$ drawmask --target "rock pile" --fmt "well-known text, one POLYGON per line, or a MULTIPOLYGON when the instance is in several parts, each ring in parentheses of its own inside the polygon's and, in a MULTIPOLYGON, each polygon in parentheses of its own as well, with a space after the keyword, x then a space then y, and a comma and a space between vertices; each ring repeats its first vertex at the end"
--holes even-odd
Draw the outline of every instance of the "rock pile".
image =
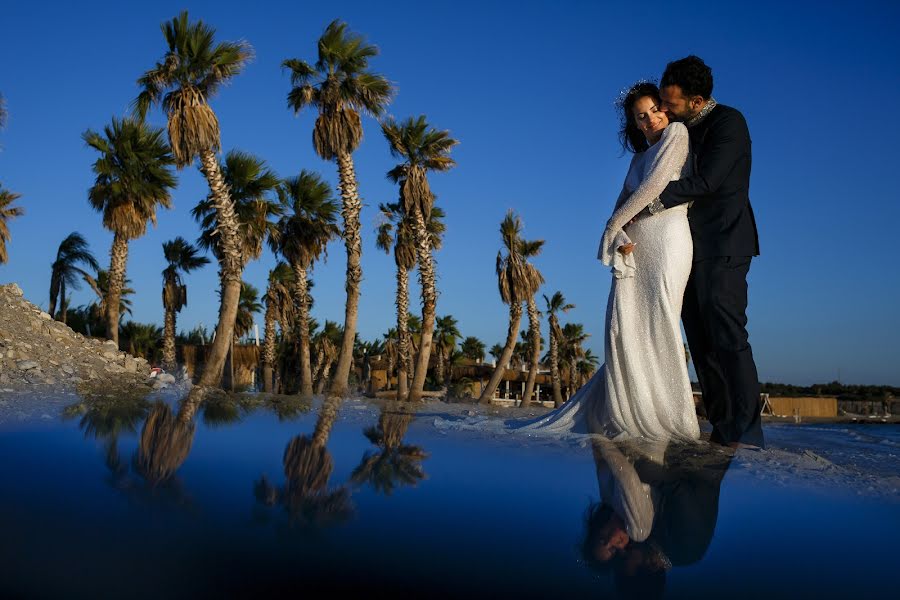
POLYGON ((73 386, 83 382, 99 385, 112 384, 116 387, 136 385, 153 386, 154 382, 148 378, 150 368, 146 360, 121 352, 112 341, 103 341, 86 337, 75 332, 23 298, 23 291, 15 283, 0 286, 0 390, 8 392, 29 388, 50 386, 61 387, 73 386))

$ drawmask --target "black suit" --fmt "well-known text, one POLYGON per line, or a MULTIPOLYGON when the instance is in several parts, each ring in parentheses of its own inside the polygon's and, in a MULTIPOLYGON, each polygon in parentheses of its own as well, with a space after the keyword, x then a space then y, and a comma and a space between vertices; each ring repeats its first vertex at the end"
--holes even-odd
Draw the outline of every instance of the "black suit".
POLYGON ((693 175, 670 183, 659 197, 666 208, 693 201, 688 214, 694 245, 694 264, 686 289, 682 317, 708 417, 714 428, 714 439, 725 442, 741 442, 762 446, 758 376, 746 330, 747 285, 746 278, 752 257, 760 254, 754 214, 749 200, 749 184, 751 165, 751 142, 745 118, 737 109, 717 104, 701 122, 689 128, 692 151, 693 175))

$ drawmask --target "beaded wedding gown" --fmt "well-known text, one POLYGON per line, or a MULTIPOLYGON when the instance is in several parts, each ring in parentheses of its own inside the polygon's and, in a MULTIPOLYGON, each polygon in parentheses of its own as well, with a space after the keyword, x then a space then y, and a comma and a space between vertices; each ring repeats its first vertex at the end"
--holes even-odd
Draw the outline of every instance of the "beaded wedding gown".
POLYGON ((688 131, 682 123, 671 123, 658 142, 633 158, 615 210, 607 225, 598 254, 603 264, 612 266, 613 278, 606 316, 605 363, 585 385, 559 409, 525 424, 508 423, 509 428, 536 433, 599 433, 611 439, 641 438, 657 440, 670 439, 695 440, 700 437, 680 329, 680 318, 684 292, 691 270, 693 247, 687 216, 688 205, 682 205, 640 219, 623 229, 638 213, 656 199, 669 182, 687 175, 690 169, 688 131), (633 252, 625 257, 616 249, 629 241, 635 244, 633 252))

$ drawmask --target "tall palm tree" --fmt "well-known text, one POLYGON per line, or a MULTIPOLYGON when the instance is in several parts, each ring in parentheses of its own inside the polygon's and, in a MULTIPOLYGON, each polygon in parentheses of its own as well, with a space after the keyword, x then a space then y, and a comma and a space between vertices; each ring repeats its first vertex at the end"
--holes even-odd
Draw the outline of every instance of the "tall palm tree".
POLYGON ((252 330, 254 319, 254 315, 262 311, 263 306, 259 301, 259 292, 257 288, 249 283, 243 282, 242 285, 234 331, 234 340, 237 340, 246 335, 252 330))
POLYGON ((549 360, 551 368, 551 378, 554 404, 557 408, 561 406, 563 402, 561 391, 559 364, 559 345, 562 338, 562 331, 559 324, 558 313, 565 313, 575 308, 574 304, 567 303, 561 291, 556 291, 551 298, 543 295, 546 305, 546 310, 549 317, 550 333, 550 341, 549 360))
POLYGON ((386 78, 369 70, 369 60, 378 54, 378 48, 367 43, 362 36, 350 32, 346 23, 336 20, 328 25, 318 42, 318 61, 313 65, 298 59, 287 59, 281 65, 290 70, 292 88, 288 95, 288 105, 296 113, 307 107, 319 111, 313 131, 313 147, 322 159, 337 162, 342 202, 343 236, 347 254, 345 321, 340 353, 330 393, 339 396, 346 395, 353 358, 353 347, 356 331, 360 285, 362 279, 360 218, 361 204, 352 156, 362 138, 361 112, 376 117, 382 115, 392 95, 392 87, 386 78))
POLYGON ((4 264, 8 261, 7 244, 11 238, 10 232, 8 226, 8 221, 12 218, 24 215, 24 209, 20 207, 11 206, 14 201, 21 197, 21 195, 4 189, 0 183, 0 264, 4 264))
POLYGON ((539 363, 542 341, 540 329, 540 313, 537 308, 535 296, 539 288, 544 282, 543 276, 537 268, 527 260, 540 254, 545 240, 534 240, 532 241, 523 241, 522 248, 522 254, 526 261, 526 265, 532 282, 540 282, 530 288, 530 293, 526 301, 527 312, 529 319, 529 327, 528 332, 529 338, 528 349, 530 353, 529 360, 529 370, 521 405, 526 406, 530 403, 533 394, 539 363))
POLYGON ((183 281, 182 276, 209 263, 209 259, 199 255, 199 250, 180 236, 173 240, 164 242, 162 246, 165 258, 168 264, 166 268, 162 271, 163 283, 162 299, 165 313, 164 318, 163 353, 163 367, 169 371, 174 371, 176 367, 176 349, 175 345, 176 329, 176 315, 187 303, 187 288, 183 281))
MULTIPOLYGON (((398 371, 397 401, 407 399, 410 355, 410 338, 408 322, 409 293, 408 289, 409 273, 414 267, 417 261, 413 232, 414 222, 405 214, 402 202, 380 204, 381 220, 376 229, 376 246, 389 254, 393 249, 396 268, 397 347, 398 371)), ((435 250, 441 247, 445 225, 443 221, 444 212, 440 207, 434 206, 426 226, 430 239, 431 248, 435 250)))
POLYGON ((66 296, 66 288, 80 289, 80 279, 86 279, 91 276, 83 269, 76 265, 80 264, 90 268, 95 271, 99 270, 99 265, 95 258, 90 251, 87 243, 83 236, 77 232, 72 232, 59 244, 56 260, 52 263, 51 270, 49 312, 52 317, 56 315, 57 300, 59 301, 60 311, 60 320, 66 324, 67 316, 68 300, 66 296))
POLYGON ((276 322, 280 324, 283 333, 293 327, 294 300, 292 291, 294 278, 294 272, 289 265, 279 261, 269 273, 267 291, 263 298, 266 307, 262 356, 263 391, 272 393, 276 350, 276 333, 275 328, 276 322))
POLYGON ((300 355, 301 395, 308 396, 313 395, 309 333, 309 301, 307 283, 308 275, 314 264, 323 254, 327 254, 327 244, 341 233, 336 223, 338 208, 330 187, 318 174, 303 170, 298 176, 285 179, 278 188, 278 195, 284 214, 275 226, 269 239, 273 252, 284 257, 294 272, 294 298, 298 311, 296 323, 300 340, 300 355))
POLYGON ((509 323, 506 341, 493 374, 479 399, 479 403, 489 403, 503 376, 514 351, 522 312, 522 304, 537 291, 543 280, 536 268, 527 261, 528 256, 525 252, 533 252, 535 242, 528 242, 522 238, 522 223, 519 217, 510 209, 500 225, 501 238, 506 254, 499 250, 496 261, 496 270, 501 300, 509 306, 509 323))
POLYGON ((434 336, 434 344, 437 356, 435 371, 435 380, 438 386, 443 386, 445 374, 448 381, 451 380, 450 373, 445 373, 445 361, 448 361, 451 353, 456 347, 456 341, 461 335, 458 326, 457 320, 451 315, 436 318, 436 324, 434 336))
POLYGON ((111 124, 106 126, 103 135, 88 129, 82 136, 87 145, 101 153, 92 167, 97 179, 89 192, 89 201, 92 207, 103 214, 103 225, 114 234, 110 257, 109 280, 109 296, 106 306, 107 337, 118 344, 119 298, 124 284, 129 242, 143 235, 149 222, 155 225, 157 206, 171 208, 170 190, 177 184, 171 167, 176 161, 161 129, 155 128, 141 121, 130 118, 113 118, 111 124))
POLYGON ((187 10, 161 26, 168 47, 164 58, 137 80, 142 90, 135 102, 135 111, 142 119, 153 104, 161 104, 168 118, 168 133, 176 164, 180 168, 190 165, 199 156, 202 173, 207 179, 217 214, 217 228, 221 254, 223 293, 214 343, 199 382, 201 386, 219 385, 226 357, 231 344, 242 283, 241 246, 234 207, 216 155, 221 145, 218 119, 208 103, 209 98, 225 83, 240 72, 252 56, 252 49, 244 42, 214 42, 215 30, 201 21, 189 22, 187 10))
POLYGON ((389 143, 392 155, 404 161, 388 172, 388 177, 400 185, 400 200, 404 213, 412 222, 413 239, 416 247, 422 304, 422 336, 409 397, 410 402, 421 400, 431 349, 437 296, 430 234, 427 228, 435 198, 431 191, 427 177, 428 171, 447 171, 457 163, 448 155, 458 141, 450 137, 449 131, 436 129, 429 126, 424 115, 415 118, 411 117, 400 123, 388 118, 382 125, 382 131, 389 143))

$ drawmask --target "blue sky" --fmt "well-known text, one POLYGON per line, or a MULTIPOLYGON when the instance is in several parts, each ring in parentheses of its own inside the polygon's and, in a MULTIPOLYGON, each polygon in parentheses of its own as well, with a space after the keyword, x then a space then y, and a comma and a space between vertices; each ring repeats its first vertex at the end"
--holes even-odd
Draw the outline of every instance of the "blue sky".
MULTIPOLYGON (((543 293, 559 290, 578 307, 567 316, 593 334, 590 346, 602 357, 603 322, 611 275, 595 258, 598 241, 628 165, 616 140, 615 96, 635 79, 659 77, 667 61, 695 52, 714 69, 716 99, 744 111, 752 133, 754 156, 751 197, 759 223, 762 254, 751 266, 749 328, 762 380, 806 384, 819 381, 900 385, 897 223, 900 212, 896 177, 900 128, 894 105, 900 92, 898 71, 900 10, 895 2, 695 3, 507 2, 259 3, 36 3, 14 2, 4 5, 4 59, 0 64, 0 87, 11 117, 0 137, 0 183, 19 194, 27 215, 11 222, 10 262, 0 267, 0 281, 18 281, 30 300, 46 308, 50 266, 59 242, 73 230, 85 234, 100 262, 106 264, 112 237, 86 202, 94 156, 79 135, 125 113, 136 92, 135 79, 165 52, 159 24, 184 8, 215 26, 221 40, 245 39, 255 48, 255 60, 210 102, 220 118, 223 147, 256 153, 283 177, 313 168, 335 185, 336 167, 319 159, 311 149, 312 113, 295 116, 285 107, 289 82, 279 63, 290 56, 314 61, 317 38, 330 20, 340 17, 382 50, 371 66, 397 84, 397 95, 388 112, 397 118, 420 114, 461 141, 454 153, 458 168, 432 177, 432 186, 447 213, 448 235, 437 257, 440 291, 437 313, 457 316, 463 335, 476 335, 490 346, 505 337, 507 313, 497 294, 494 261, 499 245, 498 224, 509 207, 521 214, 527 237, 546 239, 545 252, 535 261, 547 280, 543 293)), ((394 163, 375 121, 365 120, 365 139, 355 158, 363 208, 363 281, 359 331, 365 340, 380 336, 393 323, 394 262, 373 247, 378 203, 395 199, 398 191, 383 176, 394 163)), ((197 168, 181 170, 172 210, 159 213, 159 226, 131 244, 127 273, 135 288, 134 319, 161 323, 162 242, 180 235, 195 240, 198 231, 188 212, 207 191, 197 168)), ((341 245, 333 244, 326 264, 315 267, 315 318, 343 321, 345 255, 341 245)), ((216 270, 212 265, 188 278, 190 304, 179 316, 179 329, 202 323, 212 329, 216 315, 216 270)), ((268 252, 245 270, 245 279, 261 289, 274 259, 268 252)), ((75 291, 74 306, 90 301, 90 290, 75 291)), ((150 119, 163 125, 159 110, 150 119)))

